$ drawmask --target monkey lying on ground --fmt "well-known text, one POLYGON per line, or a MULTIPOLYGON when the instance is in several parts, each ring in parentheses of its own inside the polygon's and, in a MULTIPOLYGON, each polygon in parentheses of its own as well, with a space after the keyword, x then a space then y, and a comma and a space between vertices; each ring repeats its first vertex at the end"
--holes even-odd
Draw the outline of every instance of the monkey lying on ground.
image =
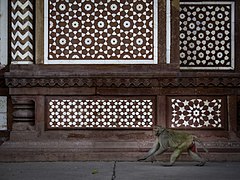
POLYGON ((169 148, 173 148, 175 150, 172 154, 170 159, 170 163, 165 166, 172 166, 183 151, 187 151, 189 155, 190 155, 192 159, 199 162, 198 166, 203 166, 206 162, 206 160, 201 157, 197 152, 197 148, 196 147, 195 142, 198 142, 208 154, 208 151, 204 146, 202 142, 195 136, 184 132, 180 132, 164 128, 160 126, 157 126, 154 128, 155 134, 157 137, 155 142, 153 146, 149 151, 145 157, 138 160, 138 161, 142 161, 148 159, 146 158, 157 156, 155 155, 161 154, 168 150, 169 148))

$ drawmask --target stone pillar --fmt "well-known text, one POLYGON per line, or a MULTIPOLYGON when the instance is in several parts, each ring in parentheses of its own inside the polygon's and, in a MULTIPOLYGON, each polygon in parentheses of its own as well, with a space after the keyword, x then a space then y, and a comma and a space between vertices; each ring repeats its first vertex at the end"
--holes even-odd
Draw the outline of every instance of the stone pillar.
POLYGON ((34 105, 34 101, 30 99, 21 97, 12 97, 13 109, 13 121, 12 130, 15 131, 30 131, 34 130, 35 120, 35 114, 34 109, 35 111, 34 105))
POLYGON ((30 0, 11 0, 9 6, 10 4, 10 18, 11 24, 10 28, 11 42, 11 46, 10 44, 11 50, 11 64, 33 64, 34 62, 34 2, 36 1, 30 0))

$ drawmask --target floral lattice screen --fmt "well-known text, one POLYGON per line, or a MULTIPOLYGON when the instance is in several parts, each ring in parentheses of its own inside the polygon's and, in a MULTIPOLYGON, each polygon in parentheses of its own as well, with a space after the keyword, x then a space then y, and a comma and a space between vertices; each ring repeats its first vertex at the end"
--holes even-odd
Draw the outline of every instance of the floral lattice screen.
POLYGON ((169 123, 168 126, 172 128, 189 129, 187 128, 201 129, 199 128, 210 129, 222 129, 226 128, 225 121, 225 110, 226 112, 225 105, 225 98, 223 97, 214 97, 208 96, 192 97, 185 96, 181 97, 169 97, 168 101, 169 105, 168 114, 169 123))

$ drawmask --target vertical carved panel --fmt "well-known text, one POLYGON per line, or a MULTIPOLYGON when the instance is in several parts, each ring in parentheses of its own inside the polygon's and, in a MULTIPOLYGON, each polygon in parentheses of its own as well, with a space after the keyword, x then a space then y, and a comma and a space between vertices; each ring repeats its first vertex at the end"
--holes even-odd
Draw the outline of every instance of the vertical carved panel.
POLYGON ((61 63, 130 63, 156 63, 157 59, 157 0, 146 0, 132 1, 128 0, 124 1, 99 0, 85 1, 79 0, 67 1, 45 0, 45 7, 48 7, 48 14, 45 14, 45 28, 46 32, 45 37, 48 42, 47 46, 45 48, 46 57, 45 61, 48 63, 52 63, 56 64, 61 63))
POLYGON ((168 102, 169 103, 168 110, 168 114, 170 122, 169 123, 169 127, 174 128, 184 128, 182 129, 192 128, 197 129, 195 128, 202 129, 222 129, 226 128, 225 124, 225 110, 226 112, 225 105, 225 98, 221 97, 169 97, 168 102))
POLYGON ((181 2, 180 5, 180 65, 181 69, 234 69, 234 2, 208 1, 206 2, 181 2))
POLYGON ((79 97, 67 97, 63 98, 49 97, 47 101, 48 103, 48 117, 47 115, 48 123, 48 128, 53 129, 57 129, 62 128, 67 129, 92 128, 96 129, 103 128, 109 129, 130 128, 143 128, 141 129, 151 128, 154 124, 154 110, 155 104, 152 98, 125 98, 127 97, 117 98, 112 97, 110 98, 101 98, 101 99, 93 97, 89 98, 79 97))
POLYGON ((11 14, 10 19, 11 17, 10 33, 11 31, 11 63, 16 64, 29 64, 33 63, 34 59, 34 6, 34 1, 32 0, 11 0, 10 4, 11 14))
POLYGON ((35 125, 35 114, 34 101, 31 100, 26 98, 16 97, 12 97, 13 109, 13 130, 32 130, 34 125, 35 125))

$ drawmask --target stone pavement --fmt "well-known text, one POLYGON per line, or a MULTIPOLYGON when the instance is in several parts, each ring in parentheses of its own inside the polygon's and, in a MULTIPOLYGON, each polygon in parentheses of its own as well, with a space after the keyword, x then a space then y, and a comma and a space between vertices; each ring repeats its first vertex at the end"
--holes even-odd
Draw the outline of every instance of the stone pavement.
POLYGON ((194 162, 178 162, 172 167, 163 167, 161 162, 157 162, 153 163, 149 162, 115 162, 88 161, 84 162, 35 162, 13 163, 0 163, 0 180, 73 180, 180 180, 218 180, 240 180, 240 162, 209 162, 203 167, 194 166, 194 162))

